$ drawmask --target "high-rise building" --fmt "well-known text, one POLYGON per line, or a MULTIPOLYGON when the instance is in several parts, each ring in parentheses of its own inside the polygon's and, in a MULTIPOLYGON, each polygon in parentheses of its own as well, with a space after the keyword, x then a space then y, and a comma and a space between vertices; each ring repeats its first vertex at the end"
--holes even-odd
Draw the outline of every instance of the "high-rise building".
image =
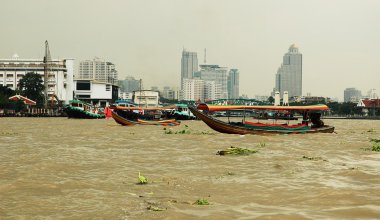
POLYGON ((283 62, 278 70, 276 75, 275 90, 281 93, 279 95, 283 95, 284 91, 288 91, 289 97, 298 96, 302 96, 302 54, 298 52, 298 47, 295 46, 295 44, 292 44, 289 49, 287 53, 283 56, 283 62))
POLYGON ((184 100, 188 100, 197 101, 199 100, 204 101, 205 82, 204 80, 196 79, 183 79, 183 83, 181 93, 181 99, 184 100))
POLYGON ((181 66, 181 87, 183 84, 183 80, 186 79, 192 79, 193 77, 193 73, 197 71, 198 71, 198 64, 197 53, 195 52, 191 52, 184 50, 182 51, 181 66))
MULTIPOLYGON (((74 59, 53 59, 49 62, 48 75, 48 95, 57 97, 58 99, 67 103, 73 98, 73 94, 74 88, 73 89, 74 63, 74 59)), ((45 65, 42 59, 22 59, 16 54, 10 59, 0 59, 0 84, 14 90, 16 90, 20 80, 26 73, 33 72, 38 74, 42 76, 42 80, 44 80, 44 69, 45 65)))
POLYGON ((238 69, 232 69, 229 71, 228 80, 228 98, 231 99, 235 99, 239 98, 239 73, 238 69))
POLYGON ((120 88, 120 92, 125 92, 127 93, 139 90, 140 88, 140 80, 136 80, 135 78, 131 76, 127 76, 124 80, 119 80, 118 84, 120 88))
POLYGON ((362 97, 361 91, 354 88, 346 88, 344 91, 344 102, 349 102, 358 103, 362 97))
MULTIPOLYGON (((215 83, 215 99, 227 99, 228 97, 228 88, 227 84, 228 84, 227 68, 225 67, 221 67, 218 65, 213 65, 203 64, 205 65, 200 65, 201 70, 199 72, 195 73, 195 75, 199 75, 201 80, 208 81, 214 81, 215 83)), ((208 98, 210 97, 205 97, 208 98)))
POLYGON ((76 79, 81 80, 88 80, 86 79, 94 80, 100 82, 110 83, 116 85, 118 81, 118 74, 113 63, 109 62, 103 60, 98 58, 94 58, 93 60, 89 60, 81 61, 79 67, 79 75, 75 77, 76 79))

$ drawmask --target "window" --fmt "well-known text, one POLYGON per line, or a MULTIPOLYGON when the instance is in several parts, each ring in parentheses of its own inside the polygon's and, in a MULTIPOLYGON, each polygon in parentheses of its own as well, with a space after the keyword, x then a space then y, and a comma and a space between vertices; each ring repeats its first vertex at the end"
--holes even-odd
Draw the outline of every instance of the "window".
POLYGON ((91 86, 90 82, 77 82, 77 88, 75 89, 80 90, 91 90, 91 86))
POLYGON ((110 90, 111 86, 112 85, 107 84, 106 87, 106 91, 110 91, 111 89, 110 90))

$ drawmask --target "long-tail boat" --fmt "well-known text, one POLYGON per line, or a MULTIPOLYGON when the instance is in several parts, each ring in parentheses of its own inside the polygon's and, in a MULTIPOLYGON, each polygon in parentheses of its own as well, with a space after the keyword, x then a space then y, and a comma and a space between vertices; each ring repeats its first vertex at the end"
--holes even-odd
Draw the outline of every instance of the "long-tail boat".
POLYGON ((92 105, 88 103, 84 102, 80 100, 70 100, 68 105, 64 106, 64 110, 69 118, 88 119, 100 119, 105 118, 105 117, 104 113, 99 111, 99 109, 92 105))
POLYGON ((166 116, 161 114, 143 114, 148 111, 153 112, 157 112, 161 108, 149 108, 133 107, 115 106, 111 106, 112 112, 112 118, 119 124, 125 126, 131 126, 139 124, 142 125, 150 125, 173 126, 177 126, 181 123, 174 118, 170 119, 166 118, 163 119, 162 116, 166 116))
POLYGON ((320 132, 325 133, 331 133, 335 131, 333 126, 324 125, 323 121, 320 119, 321 113, 318 111, 325 111, 329 109, 326 105, 300 106, 216 106, 201 104, 196 107, 189 106, 190 111, 198 118, 207 124, 212 129, 222 133, 235 134, 279 134, 277 133, 285 134, 308 133, 316 133, 320 132), (295 111, 300 112, 303 116, 302 123, 290 125, 288 124, 270 124, 250 122, 245 121, 245 119, 241 122, 227 122, 220 120, 214 118, 208 114, 209 112, 222 111, 227 111, 230 110, 260 110, 283 111, 295 111))

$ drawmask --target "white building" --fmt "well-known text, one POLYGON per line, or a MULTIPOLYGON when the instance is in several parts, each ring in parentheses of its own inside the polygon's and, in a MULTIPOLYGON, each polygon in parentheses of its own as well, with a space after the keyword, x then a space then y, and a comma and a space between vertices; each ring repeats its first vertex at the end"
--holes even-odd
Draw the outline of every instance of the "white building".
MULTIPOLYGON (((48 74, 48 96, 56 96, 59 100, 63 101, 67 104, 69 100, 73 99, 73 88, 74 66, 74 59, 54 59, 49 63, 48 74)), ((42 80, 44 80, 44 64, 42 59, 20 59, 16 53, 11 59, 0 59, 0 84, 9 88, 16 90, 20 79, 27 73, 32 72, 38 73, 42 76, 42 80)))
POLYGON ((196 76, 205 81, 214 81, 215 83, 215 99, 228 99, 228 83, 227 68, 225 67, 221 67, 218 65, 214 65, 202 64, 204 65, 200 65, 201 69, 199 72, 195 73, 196 76))
POLYGON ((289 91, 288 92, 289 97, 298 96, 302 96, 302 54, 298 52, 298 48, 294 44, 290 46, 288 52, 283 57, 283 62, 278 70, 276 75, 275 90, 276 91, 280 92, 281 96, 285 91, 289 91))
POLYGON ((193 101, 197 101, 199 100, 204 101, 205 86, 205 82, 204 80, 196 79, 184 79, 183 81, 181 95, 181 99, 184 100, 193 101))
POLYGON ((134 91, 133 94, 133 102, 143 107, 157 107, 159 104, 159 92, 157 91, 146 90, 143 90, 139 91, 134 91))
POLYGON ((79 99, 97 106, 105 107, 115 102, 114 101, 118 99, 118 87, 110 83, 103 82, 99 82, 94 80, 75 80, 74 83, 74 98, 79 99))
POLYGON ((79 73, 75 78, 75 79, 82 80, 94 80, 99 82, 110 83, 116 85, 117 85, 118 81, 118 74, 113 63, 97 58, 92 59, 94 60, 89 60, 81 61, 79 67, 79 73))

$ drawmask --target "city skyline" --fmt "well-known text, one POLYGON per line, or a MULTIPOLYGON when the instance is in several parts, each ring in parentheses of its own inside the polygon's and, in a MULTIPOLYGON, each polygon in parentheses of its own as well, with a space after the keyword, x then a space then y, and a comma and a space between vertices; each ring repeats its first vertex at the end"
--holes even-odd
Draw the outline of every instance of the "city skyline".
POLYGON ((122 79, 129 74, 142 79, 147 88, 153 85, 162 86, 180 86, 181 54, 183 48, 198 53, 200 65, 203 61, 203 50, 207 48, 207 63, 240 69, 240 94, 246 94, 251 97, 257 94, 269 95, 272 90, 276 72, 284 51, 293 43, 302 48, 303 60, 303 94, 311 93, 311 95, 337 97, 342 101, 345 88, 354 87, 365 92, 373 88, 380 92, 380 75, 378 70, 380 29, 377 23, 380 18, 380 1, 327 1, 309 2, 294 0, 284 2, 274 1, 190 1, 96 1, 88 2, 67 0, 65 4, 44 0, 29 2, 15 0, 3 4, 3 11, 0 15, 0 23, 3 29, 0 58, 11 58, 14 53, 18 53, 21 58, 42 58, 45 39, 49 41, 52 58, 74 58, 77 72, 80 60, 85 60, 97 56, 114 63, 122 79))

